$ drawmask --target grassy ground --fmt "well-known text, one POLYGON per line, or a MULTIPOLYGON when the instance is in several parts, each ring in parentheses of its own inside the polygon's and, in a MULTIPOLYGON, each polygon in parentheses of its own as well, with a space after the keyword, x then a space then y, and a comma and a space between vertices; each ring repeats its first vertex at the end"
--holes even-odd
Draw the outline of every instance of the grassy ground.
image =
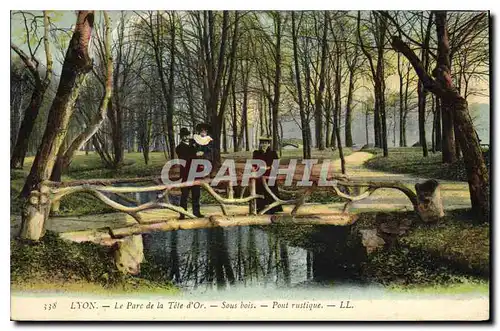
POLYGON ((120 273, 115 267, 110 248, 91 243, 75 243, 63 241, 54 233, 48 232, 43 239, 35 244, 28 244, 15 240, 11 240, 11 285, 14 290, 82 291, 96 293, 106 293, 135 292, 133 291, 164 293, 173 294, 177 292, 175 287, 158 278, 150 265, 146 262, 141 265, 141 277, 133 277, 120 273))
MULTIPOLYGON (((404 173, 427 178, 450 180, 466 181, 467 179, 463 161, 459 160, 451 164, 442 164, 442 156, 440 152, 435 153, 429 152, 428 157, 424 158, 420 147, 409 147, 407 148, 389 148, 389 157, 383 157, 381 149, 368 149, 362 151, 370 152, 377 156, 365 162, 365 166, 372 169, 396 173, 404 173)), ((486 154, 486 160, 489 167, 489 158, 486 154)))
POLYGON ((364 272, 368 278, 384 284, 392 286, 400 290, 417 289, 424 285, 437 286, 442 289, 449 286, 454 287, 454 291, 465 291, 469 288, 487 288, 489 274, 490 242, 489 223, 474 224, 469 210, 455 210, 447 213, 446 217, 437 225, 430 225, 418 223, 417 216, 412 212, 396 213, 369 213, 361 214, 361 218, 356 224, 356 228, 374 228, 379 221, 409 219, 413 221, 412 229, 390 247, 376 252, 370 256, 364 272))

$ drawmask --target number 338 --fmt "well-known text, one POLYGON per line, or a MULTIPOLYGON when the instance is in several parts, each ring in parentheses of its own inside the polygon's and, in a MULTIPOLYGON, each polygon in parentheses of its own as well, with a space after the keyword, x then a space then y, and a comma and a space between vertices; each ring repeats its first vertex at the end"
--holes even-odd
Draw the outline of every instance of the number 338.
POLYGON ((57 303, 55 302, 53 303, 44 304, 44 310, 48 310, 48 311, 56 309, 57 303))

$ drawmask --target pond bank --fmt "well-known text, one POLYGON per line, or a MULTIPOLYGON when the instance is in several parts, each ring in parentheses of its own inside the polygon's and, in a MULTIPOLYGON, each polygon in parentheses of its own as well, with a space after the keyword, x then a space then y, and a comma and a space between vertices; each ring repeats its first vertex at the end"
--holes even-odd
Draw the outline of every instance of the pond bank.
MULTIPOLYGON (((269 263, 279 268, 282 257, 287 256, 288 273, 283 269, 271 279, 291 280, 290 285, 276 287, 272 281, 268 286, 249 287, 257 292, 264 288, 275 293, 306 293, 308 289, 320 292, 324 290, 359 292, 368 285, 371 294, 391 292, 413 293, 438 292, 454 294, 460 293, 487 292, 489 284, 489 228, 487 224, 474 225, 466 223, 467 211, 456 211, 437 226, 415 225, 412 229, 400 237, 397 242, 368 254, 361 242, 359 230, 375 228, 379 222, 397 219, 416 219, 412 213, 381 212, 360 214, 360 220, 353 227, 315 226, 290 227, 278 224, 262 228, 252 227, 238 230, 215 232, 209 237, 198 229, 199 239, 185 235, 193 230, 179 232, 179 236, 172 237, 177 232, 143 235, 146 259, 138 276, 128 276, 119 273, 116 269, 110 248, 88 243, 74 243, 63 241, 51 232, 37 245, 23 245, 15 240, 11 241, 11 265, 12 288, 20 292, 49 291, 99 293, 148 293, 162 295, 190 295, 192 282, 187 287, 177 279, 170 265, 177 263, 180 269, 179 277, 190 268, 201 268, 199 278, 208 277, 203 263, 197 267, 182 264, 193 260, 193 251, 204 261, 205 254, 211 254, 220 260, 225 258, 220 253, 229 254, 234 278, 234 286, 225 275, 224 282, 230 288, 238 287, 238 259, 242 260, 241 269, 248 272, 239 277, 248 287, 250 279, 270 279, 258 271, 252 272, 269 263), (252 270, 246 263, 256 263, 252 270), (192 245, 196 242, 199 248, 194 251, 192 245), (214 246, 208 245, 209 241, 218 244, 214 246), (239 256, 240 249, 245 255, 239 256)), ((192 295, 217 291, 215 286, 195 291, 192 295)))

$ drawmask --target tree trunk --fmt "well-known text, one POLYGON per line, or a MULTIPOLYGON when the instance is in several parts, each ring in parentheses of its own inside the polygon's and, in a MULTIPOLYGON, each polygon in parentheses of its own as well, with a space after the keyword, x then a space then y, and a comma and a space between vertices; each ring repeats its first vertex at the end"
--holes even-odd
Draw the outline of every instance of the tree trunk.
POLYGON ((233 141, 233 148, 234 152, 238 152, 240 150, 239 146, 238 137, 237 116, 237 109, 236 96, 234 82, 231 86, 232 102, 232 115, 233 141))
POLYGON ((319 81, 319 87, 317 95, 315 114, 316 119, 315 124, 317 132, 317 139, 316 144, 319 150, 325 150, 325 145, 323 127, 323 102, 325 86, 325 75, 327 63, 327 49, 328 45, 327 41, 328 23, 327 25, 328 16, 328 12, 324 10, 324 16, 323 25, 324 23, 321 50, 321 59, 319 81))
POLYGON ((473 123, 468 108, 467 101, 462 97, 457 94, 453 101, 454 115, 454 123, 458 133, 457 137, 463 152, 463 158, 467 173, 473 213, 481 217, 484 221, 488 220, 490 211, 489 208, 489 199, 490 195, 489 184, 489 177, 488 170, 485 163, 477 134, 474 128, 473 123))
POLYGON ((424 83, 426 89, 438 95, 441 99, 442 103, 443 113, 448 112, 453 115, 453 119, 454 125, 457 129, 457 138, 460 144, 468 179, 472 210, 480 219, 485 221, 489 219, 489 175, 482 153, 478 137, 468 110, 467 102, 457 91, 453 84, 451 76, 450 59, 450 52, 446 19, 446 11, 436 11, 435 16, 438 50, 437 61, 437 65, 433 72, 435 79, 434 81, 425 70, 415 53, 403 42, 398 38, 394 36, 392 42, 393 48, 403 53, 409 59, 422 82, 424 83))
POLYGON ((346 173, 345 164, 341 140, 340 129, 341 102, 341 88, 342 82, 340 62, 340 48, 337 42, 336 44, 337 48, 336 56, 337 55, 335 78, 335 103, 334 120, 335 134, 341 162, 341 170, 344 175, 346 173))
POLYGON ((42 104, 45 93, 52 79, 52 72, 53 62, 51 54, 49 38, 49 19, 46 11, 43 12, 44 20, 44 47, 46 58, 46 71, 44 80, 42 81, 38 72, 38 65, 39 61, 31 59, 19 48, 11 43, 11 48, 19 55, 32 74, 35 81, 35 85, 30 102, 24 113, 24 117, 22 121, 11 157, 11 168, 22 168, 24 164, 24 159, 26 155, 28 148, 29 139, 33 130, 35 122, 42 104))
POLYGON ((243 99, 242 118, 242 129, 244 133, 245 141, 245 150, 249 152, 249 141, 248 120, 248 94, 245 90, 243 99))
POLYGON ((432 153, 434 153, 436 152, 435 135, 436 123, 435 125, 436 119, 436 114, 434 101, 434 97, 433 94, 431 99, 432 101, 432 106, 433 120, 432 124, 431 143, 431 147, 432 153))
POLYGON ((365 131, 366 145, 370 144, 369 143, 369 129, 368 131, 369 125, 368 126, 369 119, 369 114, 368 107, 369 106, 365 105, 365 131))
POLYGON ((59 84, 57 92, 49 112, 47 126, 41 144, 34 161, 29 175, 21 192, 21 196, 26 197, 41 181, 49 179, 53 169, 59 149, 65 138, 69 121, 73 112, 75 102, 78 96, 80 88, 86 75, 92 69, 92 62, 88 54, 88 47, 93 27, 94 19, 94 15, 93 11, 79 11, 74 32, 67 51, 63 65, 59 84))
POLYGON ((279 11, 274 14, 277 16, 276 23, 276 33, 275 62, 276 66, 275 70, 274 91, 272 109, 272 137, 273 135, 272 147, 275 151, 279 150, 279 143, 278 120, 280 97, 281 75, 281 36, 282 32, 281 21, 281 15, 279 11))
POLYGON ((176 33, 175 22, 175 13, 173 10, 170 15, 170 55, 168 86, 167 102, 166 109, 167 109, 166 116, 167 133, 168 143, 168 149, 170 158, 174 158, 175 152, 175 141, 173 117, 174 113, 174 82, 175 68, 176 46, 176 41, 175 37, 176 33))
POLYGON ((223 130, 222 135, 223 133, 223 142, 222 140, 223 146, 223 152, 226 153, 228 152, 228 150, 227 133, 226 120, 224 117, 223 124, 223 130))
POLYGON ((419 141, 422 147, 424 157, 428 157, 428 148, 426 139, 425 126, 425 111, 426 97, 426 93, 424 90, 423 84, 419 80, 417 89, 418 99, 418 112, 419 134, 419 141))
POLYGON ((454 128, 454 124, 452 110, 449 104, 445 99, 441 99, 442 130, 442 163, 452 163, 456 161, 455 137, 454 128))
POLYGON ((345 129, 345 146, 348 147, 352 147, 353 143, 352 136, 352 130, 351 126, 352 118, 352 102, 354 87, 354 75, 353 70, 350 70, 349 77, 348 93, 347 95, 346 106, 345 129))
MULTIPOLYGON (((169 77, 169 82, 167 83, 165 78, 163 60, 163 55, 161 51, 160 40, 161 29, 160 25, 161 15, 158 11, 156 14, 156 30, 155 32, 153 24, 154 23, 150 22, 151 35, 156 65, 158 73, 160 80, 160 85, 162 92, 165 107, 167 111, 166 122, 166 129, 167 133, 166 140, 168 140, 168 153, 170 158, 173 158, 175 154, 175 144, 173 138, 173 123, 169 122, 172 118, 169 113, 172 109, 170 103, 172 99, 169 93, 172 87, 167 85, 173 77, 169 77)), ((170 71, 171 70, 171 66, 175 64, 173 56, 171 56, 170 71)), ((175 39, 175 32, 173 32, 174 37, 175 39)), ((153 19, 150 17, 151 21, 153 19)))
POLYGON ((309 126, 307 122, 304 106, 301 77, 300 74, 299 58, 297 42, 297 32, 295 18, 295 13, 296 12, 292 11, 292 38, 293 48, 294 68, 297 91, 298 102, 299 106, 299 110, 301 122, 303 146, 303 159, 311 159, 310 142, 307 130, 309 126))
POLYGON ((41 84, 37 84, 34 89, 28 106, 24 112, 24 117, 21 124, 16 140, 16 144, 13 149, 11 160, 11 168, 17 168, 21 169, 23 166, 25 157, 28 149, 29 137, 30 137, 43 100, 44 90, 43 92, 41 84))
POLYGON ((404 79, 402 70, 401 65, 401 55, 398 51, 398 65, 399 89, 399 145, 400 147, 404 147, 403 126, 404 126, 403 122, 404 116, 404 79))
POLYGON ((92 137, 101 127, 104 121, 108 107, 108 103, 111 97, 113 78, 113 62, 111 50, 111 28, 108 14, 104 11, 106 36, 105 43, 105 53, 106 75, 104 89, 105 87, 105 92, 100 104, 98 112, 93 119, 87 126, 86 129, 73 140, 67 149, 61 147, 51 176, 51 181, 60 181, 62 173, 66 171, 76 151, 78 151, 83 145, 89 141, 92 137))
POLYGON ((331 112, 332 99, 331 86, 330 80, 329 78, 327 84, 327 89, 325 107, 325 117, 326 121, 325 122, 326 126, 325 141, 325 147, 330 149, 331 143, 331 112))
MULTIPOLYGON (((460 159, 461 157, 461 150, 460 143, 456 143, 455 146, 455 155, 456 159, 460 159)), ((455 137, 458 137, 457 125, 455 123, 454 125, 454 131, 455 137)))
POLYGON ((439 97, 435 96, 435 104, 436 108, 435 113, 435 132, 436 138, 435 136, 436 151, 442 151, 442 136, 441 119, 442 115, 441 108, 441 102, 439 97))

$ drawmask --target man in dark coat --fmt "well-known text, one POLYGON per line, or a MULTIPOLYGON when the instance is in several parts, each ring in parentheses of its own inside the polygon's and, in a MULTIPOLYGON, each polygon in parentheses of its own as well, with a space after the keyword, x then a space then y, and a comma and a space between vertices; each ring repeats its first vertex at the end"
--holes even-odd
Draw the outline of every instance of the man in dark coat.
MULTIPOLYGON (((176 148, 176 153, 178 158, 186 161, 185 167, 180 167, 180 175, 182 182, 186 182, 188 177, 190 167, 193 159, 197 158, 197 146, 193 139, 190 136, 191 134, 187 128, 181 128, 180 133, 180 137, 181 141, 176 148)), ((189 192, 191 191, 193 214, 198 217, 204 217, 200 212, 200 198, 201 190, 200 186, 196 185, 194 186, 181 188, 181 197, 180 206, 186 210, 187 208, 189 192)), ((186 215, 181 214, 179 219, 184 219, 186 215)))
MULTIPOLYGON (((273 161, 279 159, 278 154, 272 150, 270 145, 271 139, 267 137, 260 137, 259 142, 259 149, 253 152, 253 159, 257 159, 262 160, 266 163, 267 168, 265 174, 262 176, 269 176, 270 174, 273 161)), ((263 184, 263 178, 259 178, 256 182, 256 193, 265 197, 262 199, 257 199, 257 211, 259 212, 267 206, 275 201, 267 191, 263 184)), ((266 212, 266 214, 273 214, 277 212, 282 212, 283 210, 282 206, 278 206, 273 208, 266 212)), ((272 186, 268 185, 272 192, 278 197, 278 189, 277 182, 272 186)))

